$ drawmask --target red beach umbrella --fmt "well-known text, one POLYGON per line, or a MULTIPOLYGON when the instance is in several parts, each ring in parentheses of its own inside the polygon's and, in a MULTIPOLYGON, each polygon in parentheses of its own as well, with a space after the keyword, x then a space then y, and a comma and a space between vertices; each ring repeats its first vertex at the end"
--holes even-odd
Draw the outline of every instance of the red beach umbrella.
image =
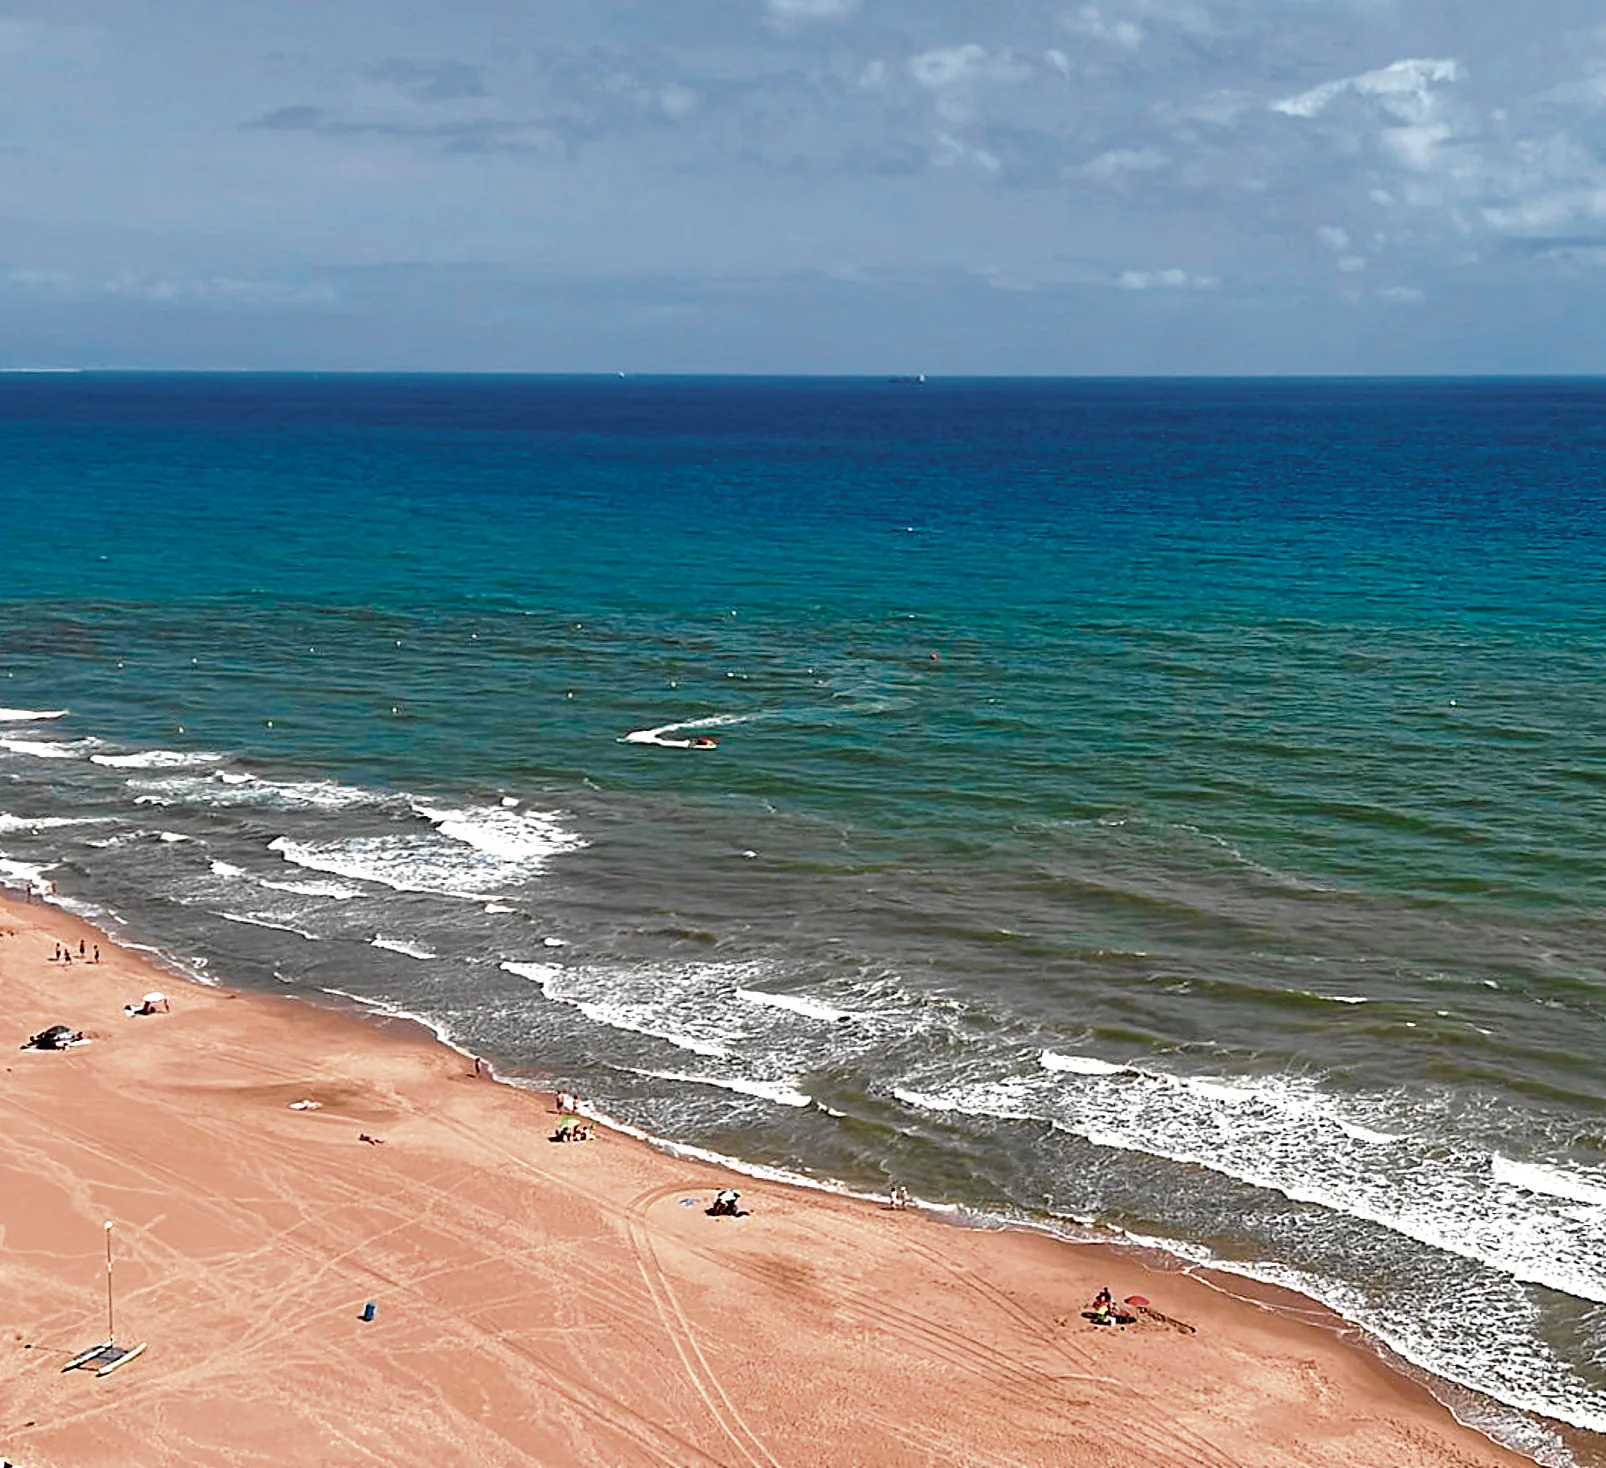
POLYGON ((1150 1305, 1149 1299, 1140 1295, 1127 1296, 1125 1302, 1126 1304, 1142 1307, 1146 1307, 1150 1305))

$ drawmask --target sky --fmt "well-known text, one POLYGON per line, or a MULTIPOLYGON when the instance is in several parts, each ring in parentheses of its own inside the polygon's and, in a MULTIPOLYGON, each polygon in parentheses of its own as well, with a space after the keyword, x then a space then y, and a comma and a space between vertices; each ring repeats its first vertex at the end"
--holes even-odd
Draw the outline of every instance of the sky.
POLYGON ((1606 372, 1606 6, 1590 0, 506 0, 0 0, 0 366, 587 372, 1087 374, 1606 372))

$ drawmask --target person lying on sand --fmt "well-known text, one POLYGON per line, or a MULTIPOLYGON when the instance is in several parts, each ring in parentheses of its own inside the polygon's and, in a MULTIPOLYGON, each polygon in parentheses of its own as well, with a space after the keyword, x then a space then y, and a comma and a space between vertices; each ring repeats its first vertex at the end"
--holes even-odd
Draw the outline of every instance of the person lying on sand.
POLYGON ((170 1012, 170 1002, 164 994, 154 991, 146 994, 138 1005, 124 1005, 125 1014, 131 1016, 151 1015, 170 1012))
POLYGON ((383 1145, 385 1140, 369 1134, 365 1132, 359 1132, 359 1141, 373 1145, 383 1145))

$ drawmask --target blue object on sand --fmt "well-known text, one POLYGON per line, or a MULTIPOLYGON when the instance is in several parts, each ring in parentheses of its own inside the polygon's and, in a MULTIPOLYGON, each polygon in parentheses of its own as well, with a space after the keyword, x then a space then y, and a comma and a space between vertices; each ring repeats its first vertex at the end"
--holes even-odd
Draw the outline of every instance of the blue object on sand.
POLYGON ((375 1317, 376 1309, 375 1301, 370 1300, 365 1303, 361 1316, 361 1319, 366 1322, 372 1321, 375 1317))

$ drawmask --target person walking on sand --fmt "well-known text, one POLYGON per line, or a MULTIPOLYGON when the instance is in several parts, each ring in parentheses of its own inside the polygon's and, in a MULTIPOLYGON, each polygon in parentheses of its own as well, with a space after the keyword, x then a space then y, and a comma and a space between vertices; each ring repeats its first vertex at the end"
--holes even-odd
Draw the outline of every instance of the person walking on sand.
POLYGON ((83 957, 86 952, 85 940, 80 938, 78 949, 79 956, 83 957))
POLYGON ((99 945, 95 944, 93 951, 93 959, 94 963, 98 964, 101 962, 99 945))

